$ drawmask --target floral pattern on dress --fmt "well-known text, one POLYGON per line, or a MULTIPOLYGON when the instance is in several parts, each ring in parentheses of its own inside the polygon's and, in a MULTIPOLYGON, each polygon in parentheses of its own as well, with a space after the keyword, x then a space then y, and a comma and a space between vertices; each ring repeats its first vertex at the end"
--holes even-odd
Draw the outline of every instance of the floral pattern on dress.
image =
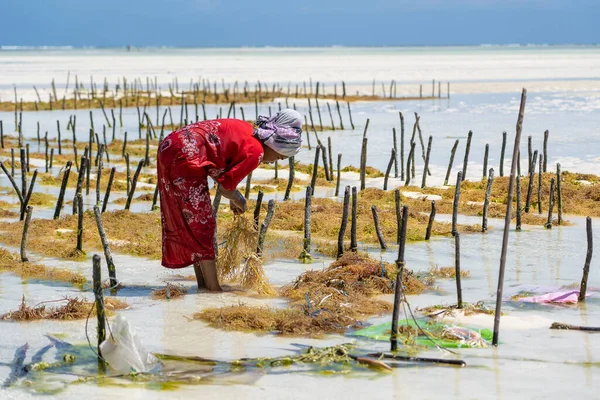
POLYGON ((198 144, 195 135, 186 128, 185 131, 180 134, 181 139, 182 143, 182 150, 188 158, 193 158, 199 154, 198 144))
POLYGON ((159 148, 159 152, 163 152, 164 151, 170 147, 172 143, 171 139, 168 136, 166 139, 165 137, 161 143, 160 142, 159 148))

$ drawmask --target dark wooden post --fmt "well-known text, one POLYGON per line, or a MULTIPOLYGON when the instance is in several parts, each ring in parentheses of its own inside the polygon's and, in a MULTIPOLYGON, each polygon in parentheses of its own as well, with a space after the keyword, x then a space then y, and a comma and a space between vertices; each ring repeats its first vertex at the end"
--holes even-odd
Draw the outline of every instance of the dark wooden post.
POLYGON ((345 187, 344 197, 342 219, 340 229, 338 235, 338 247, 337 258, 339 258, 343 255, 344 251, 344 239, 347 226, 349 212, 350 194, 350 185, 345 187))
POLYGON ((141 159, 138 164, 137 168, 132 181, 131 188, 128 194, 127 201, 125 207, 126 210, 129 210, 131 205, 138 179, 142 169, 144 163, 144 159, 141 159))
POLYGON ((532 162, 530 168, 530 172, 529 176, 528 187, 525 206, 525 213, 529 213, 532 194, 533 188, 534 177, 535 173, 535 169, 537 158, 538 151, 536 150, 533 154, 532 162))
POLYGON ((383 233, 382 233, 377 209, 375 205, 374 204, 371 208, 375 227, 378 240, 380 244, 380 246, 382 250, 386 250, 388 248, 387 247, 383 233))
POLYGON ((547 172, 547 166, 548 148, 548 144, 549 132, 547 129, 544 133, 543 150, 543 173, 547 172))
POLYGON ((71 168, 72 164, 72 161, 68 160, 63 175, 63 179, 60 190, 54 215, 55 220, 59 218, 67 186, 71 168))
POLYGON ((432 201, 431 208, 431 212, 430 214, 426 232, 425 240, 430 240, 431 235, 435 217, 436 215, 436 205, 435 201, 432 201))
MULTIPOLYGON (((512 204, 514 193, 514 186, 517 163, 517 158, 513 156, 511 167, 511 173, 509 183, 507 206, 503 236, 503 241, 501 254, 498 287, 496 297, 496 305, 494 321, 494 327, 492 345, 497 346, 498 344, 500 319, 503 293, 503 288, 508 242, 508 236, 510 227, 512 208, 512 204)), ((527 91, 523 88, 520 107, 516 128, 516 134, 513 154, 517 154, 519 150, 522 130, 522 124, 525 110, 525 106, 527 91)))
POLYGON ((398 323, 400 304, 403 300, 403 282, 402 277, 405 264, 404 253, 405 255, 405 247, 408 212, 408 207, 404 206, 402 211, 403 221, 402 228, 399 234, 399 243, 398 258, 396 262, 397 270, 397 274, 395 284, 394 305, 393 310, 391 332, 390 338, 391 344, 391 351, 398 351, 398 342, 397 338, 398 334, 398 323))
POLYGON ((457 232, 455 235, 455 273, 456 277, 457 297, 457 308, 461 310, 463 305, 462 298, 461 276, 460 274, 460 234, 457 232))
POLYGON ((116 273, 116 269, 113 261, 108 240, 104 229, 102 221, 101 212, 98 206, 94 206, 94 212, 98 230, 105 256, 107 264, 110 281, 111 288, 115 288, 117 285, 116 273))
POLYGON ((488 209, 490 201, 491 191, 493 183, 494 177, 494 169, 490 167, 489 175, 486 187, 485 197, 483 211, 482 228, 482 232, 487 232, 487 223, 488 209))
POLYGON ((560 163, 557 163, 556 183, 557 185, 557 203, 558 225, 562 225, 562 201, 561 180, 561 167, 560 163))
POLYGON ((101 259, 99 255, 95 254, 93 257, 93 290, 95 298, 95 304, 97 312, 97 350, 99 358, 99 365, 104 362, 101 356, 100 346, 106 338, 105 320, 106 316, 104 304, 101 275, 101 259))
POLYGON ((552 217, 554 205, 554 196, 555 184, 555 180, 553 177, 551 180, 550 186, 550 190, 548 216, 547 222, 544 226, 548 229, 552 229, 552 217))
POLYGON ((356 234, 357 226, 357 189, 354 185, 352 188, 352 203, 351 226, 351 251, 356 253, 357 249, 357 232, 356 234))
POLYGON ((289 175, 285 193, 284 197, 284 201, 286 201, 290 199, 290 193, 293 186, 293 184, 295 176, 295 159, 293 156, 289 158, 289 175))
POLYGON ((504 130, 502 134, 503 135, 501 151, 500 162, 499 169, 500 167, 500 176, 503 177, 504 175, 504 165, 505 151, 507 138, 507 134, 504 130))
POLYGON ((311 182, 310 187, 311 185, 311 193, 315 194, 314 193, 314 189, 315 189, 318 172, 318 168, 320 151, 320 146, 317 145, 315 148, 315 156, 314 160, 313 167, 311 182))
POLYGON ((455 192, 453 204, 452 225, 452 235, 456 236, 457 230, 457 224, 458 210, 460 198, 460 188, 462 180, 462 171, 457 172, 457 178, 455 186, 455 192))
POLYGON ((587 286, 588 277, 590 268, 591 261, 593 253, 593 243, 592 220, 589 216, 586 219, 587 246, 587 250, 582 279, 580 287, 580 291, 578 299, 580 302, 585 301, 587 286))
POLYGON ((384 179, 384 181, 383 189, 385 192, 388 188, 388 184, 389 176, 391 172, 391 169, 394 164, 394 160, 396 159, 396 152, 394 148, 392 148, 392 150, 390 160, 387 167, 384 179))
POLYGON ((451 150, 451 154, 445 179, 444 184, 447 187, 448 183, 450 176, 456 151, 459 143, 460 142, 457 138, 451 150))
POLYGON ((469 153, 470 153, 470 149, 472 136, 473 135, 472 131, 469 131, 466 145, 465 156, 463 164, 462 176, 462 180, 466 180, 467 169, 469 153))
POLYGON ((21 243, 20 252, 22 262, 28 262, 29 260, 27 256, 26 251, 28 232, 29 227, 31 222, 32 208, 31 206, 26 206, 25 213, 26 217, 24 223, 21 243))
POLYGON ((429 168, 429 163, 432 144, 432 136, 430 135, 428 140, 427 153, 426 151, 425 163, 422 180, 422 183, 421 188, 425 188, 426 186, 426 179, 428 174, 429 168))
POLYGON ((521 231, 522 217, 522 204, 521 181, 521 177, 517 175, 516 180, 516 194, 517 198, 516 201, 516 231, 519 232, 521 231))

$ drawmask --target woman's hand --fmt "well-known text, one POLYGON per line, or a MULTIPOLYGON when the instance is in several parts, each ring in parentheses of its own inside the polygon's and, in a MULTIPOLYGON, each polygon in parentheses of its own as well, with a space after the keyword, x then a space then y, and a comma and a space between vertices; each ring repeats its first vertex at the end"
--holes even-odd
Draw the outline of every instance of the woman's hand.
POLYGON ((243 196, 239 191, 236 191, 237 195, 238 196, 233 196, 230 200, 230 207, 234 214, 236 215, 243 214, 246 210, 247 209, 246 200, 243 196))

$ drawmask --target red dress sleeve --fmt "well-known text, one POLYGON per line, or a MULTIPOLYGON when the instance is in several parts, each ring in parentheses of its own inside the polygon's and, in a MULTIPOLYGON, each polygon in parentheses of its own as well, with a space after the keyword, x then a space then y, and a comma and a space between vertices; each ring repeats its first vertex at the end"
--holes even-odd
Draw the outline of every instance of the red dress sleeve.
POLYGON ((264 154, 262 146, 259 141, 252 137, 246 137, 238 142, 237 151, 231 162, 229 168, 216 180, 227 190, 235 190, 241 181, 260 165, 264 154))

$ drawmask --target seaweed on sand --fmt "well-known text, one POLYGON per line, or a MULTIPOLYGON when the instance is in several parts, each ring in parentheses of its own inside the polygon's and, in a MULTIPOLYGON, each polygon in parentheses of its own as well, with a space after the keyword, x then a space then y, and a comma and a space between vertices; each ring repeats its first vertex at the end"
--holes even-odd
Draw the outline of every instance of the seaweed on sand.
MULTIPOLYGON (((212 326, 223 329, 270 332, 287 335, 309 335, 316 336, 326 333, 341 333, 352 327, 360 326, 362 320, 370 316, 390 312, 392 308, 391 303, 371 298, 377 295, 393 293, 396 271, 395 265, 382 263, 360 254, 348 253, 324 270, 313 270, 304 272, 293 282, 281 288, 279 294, 290 300, 288 308, 251 307, 244 304, 221 308, 208 308, 199 313, 194 314, 194 318, 204 320, 212 326)), ((406 269, 402 279, 406 293, 414 294, 424 292, 428 286, 406 269)))
POLYGON ((173 299, 182 297, 189 292, 183 285, 177 284, 167 283, 165 288, 158 289, 153 291, 152 296, 153 299, 173 299))
MULTIPOLYGON (((75 297, 66 297, 59 300, 43 302, 31 307, 26 304, 25 297, 23 294, 22 302, 18 310, 6 313, 0 317, 1 320, 24 321, 30 321, 43 319, 60 320, 75 320, 84 319, 89 315, 93 302, 89 302, 84 299, 75 297), (48 303, 67 302, 62 305, 55 307, 47 307, 48 303)), ((115 298, 105 297, 104 302, 106 310, 109 314, 113 311, 127 308, 128 304, 121 300, 115 298)))

